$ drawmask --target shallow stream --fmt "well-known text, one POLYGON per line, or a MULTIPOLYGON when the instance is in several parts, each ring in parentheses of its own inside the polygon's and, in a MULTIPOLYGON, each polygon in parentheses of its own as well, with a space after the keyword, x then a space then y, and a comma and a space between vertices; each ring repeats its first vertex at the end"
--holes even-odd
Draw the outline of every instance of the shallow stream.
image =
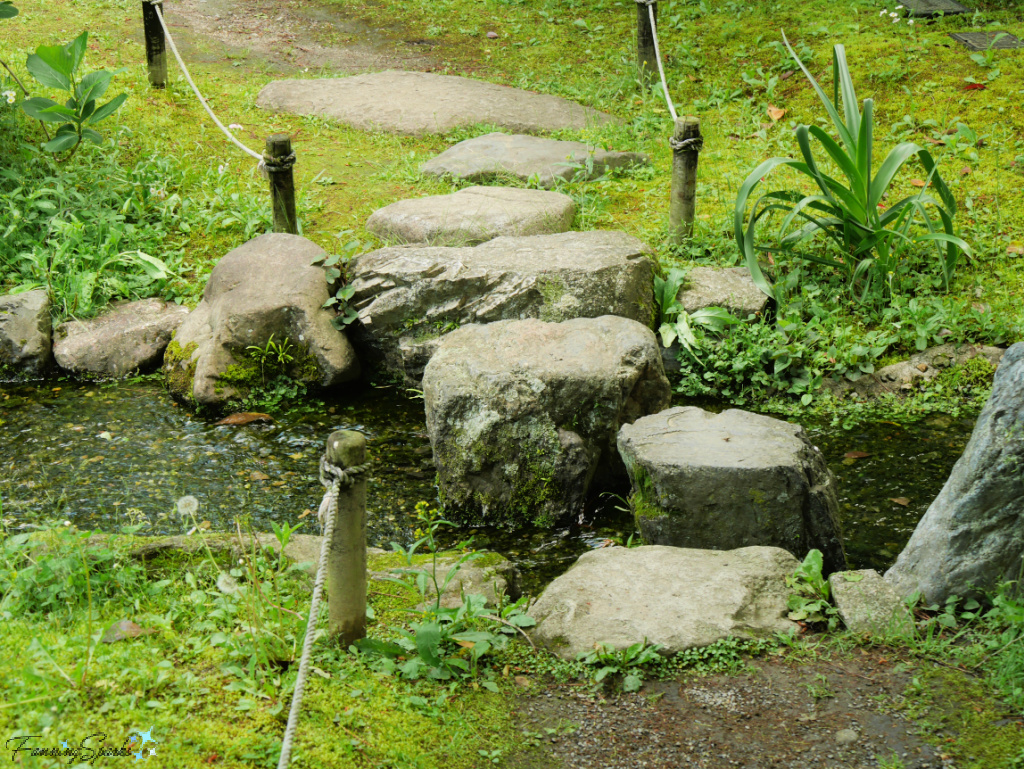
MULTIPOLYGON (((357 429, 366 433, 373 470, 368 481, 368 544, 387 547, 392 540, 408 544, 415 528, 414 507, 419 500, 435 501, 434 472, 421 401, 407 398, 393 388, 371 388, 279 415, 273 423, 223 427, 191 415, 169 398, 158 381, 130 383, 90 384, 63 381, 34 386, 0 385, 0 497, 3 517, 10 526, 68 519, 83 528, 114 530, 131 523, 145 523, 142 533, 183 533, 194 525, 177 514, 175 501, 188 494, 199 499, 198 522, 208 521, 213 530, 233 529, 235 519, 247 517, 254 530, 270 530, 270 521, 305 522, 304 532, 316 533, 315 512, 322 494, 316 471, 327 435, 335 429, 357 429)), ((848 554, 853 568, 888 568, 965 448, 974 420, 953 420, 942 416, 909 426, 885 422, 853 431, 809 429, 839 480, 841 514, 848 554)), ((623 502, 607 496, 586 512, 583 520, 561 529, 508 532, 483 527, 458 531, 459 536, 475 533, 477 546, 501 551, 521 568, 529 587, 538 587, 567 568, 579 554, 613 539, 624 541, 634 530, 629 516, 618 509, 623 502)))

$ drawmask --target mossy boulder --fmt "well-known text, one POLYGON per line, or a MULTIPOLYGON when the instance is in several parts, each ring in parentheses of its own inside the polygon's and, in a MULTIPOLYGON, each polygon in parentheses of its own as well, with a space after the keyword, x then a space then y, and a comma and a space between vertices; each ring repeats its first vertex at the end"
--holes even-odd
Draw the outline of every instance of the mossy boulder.
POLYGON ((677 407, 637 420, 618 431, 618 448, 632 480, 631 502, 638 528, 648 544, 724 550, 757 545, 781 547, 801 560, 811 548, 823 551, 826 573, 847 568, 839 523, 835 480, 820 452, 809 441, 801 426, 733 408, 717 415, 695 407, 677 407))
POLYGON ((355 379, 360 373, 359 363, 345 334, 332 326, 333 311, 322 308, 330 295, 323 269, 310 263, 325 252, 303 237, 277 233, 263 235, 226 254, 213 270, 199 305, 185 318, 164 356, 164 371, 171 394, 188 403, 218 411, 265 381, 268 363, 278 372, 311 385, 330 387, 355 379))
POLYGON ((425 343, 465 324, 534 318, 552 322, 613 315, 630 318, 648 326, 654 321, 653 264, 648 246, 630 235, 612 230, 498 238, 474 247, 386 247, 358 257, 349 267, 355 292, 350 304, 360 312, 354 340, 363 355, 381 363, 388 371, 404 378, 409 387, 418 387, 423 368, 435 346, 425 343))
POLYGON ((444 336, 426 368, 423 380, 427 425, 438 470, 441 497, 449 513, 490 523, 551 525, 562 518, 579 512, 598 477, 601 489, 626 474, 615 448, 615 436, 620 426, 669 405, 670 391, 653 331, 636 321, 614 316, 549 323, 534 319, 465 326, 444 336))

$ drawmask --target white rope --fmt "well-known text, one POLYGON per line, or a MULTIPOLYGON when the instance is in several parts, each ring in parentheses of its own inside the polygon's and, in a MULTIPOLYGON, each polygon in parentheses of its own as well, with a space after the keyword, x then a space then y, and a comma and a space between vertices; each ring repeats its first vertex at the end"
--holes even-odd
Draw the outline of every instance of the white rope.
POLYGON ((181 70, 196 96, 210 117, 231 142, 244 152, 258 161, 261 172, 265 173, 263 156, 250 149, 240 142, 221 122, 216 116, 198 89, 180 55, 163 17, 160 0, 149 0, 155 11, 173 54, 181 70))
POLYGON ((664 95, 669 111, 674 121, 678 120, 678 118, 673 102, 669 94, 665 75, 660 54, 656 22, 654 12, 654 0, 635 0, 639 3, 647 6, 657 62, 664 95))

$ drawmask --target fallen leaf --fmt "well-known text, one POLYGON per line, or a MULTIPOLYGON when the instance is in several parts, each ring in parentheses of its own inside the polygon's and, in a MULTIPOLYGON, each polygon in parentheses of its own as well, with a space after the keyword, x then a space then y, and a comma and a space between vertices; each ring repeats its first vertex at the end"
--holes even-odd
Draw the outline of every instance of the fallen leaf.
POLYGON ((245 425, 256 422, 272 422, 273 418, 267 414, 255 412, 240 412, 228 416, 215 423, 217 425, 225 425, 238 426, 245 425))
POLYGON ((1007 247, 1007 254, 1024 255, 1024 245, 1012 244, 1007 247))
POLYGON ((780 75, 780 79, 786 80, 793 76, 797 72, 794 70, 787 70, 780 75))
POLYGON ((939 146, 946 146, 946 142, 936 139, 929 137, 925 137, 925 141, 931 144, 939 146))
POLYGON ((462 648, 471 649, 475 647, 475 643, 471 641, 459 640, 455 642, 462 648))
POLYGON ((111 433, 107 431, 103 431, 97 435, 98 438, 109 441, 113 439, 113 437, 111 433))
POLYGON ((968 175, 972 172, 970 167, 965 166, 961 169, 960 173, 964 176, 968 175))
POLYGON ((304 454, 300 453, 297 453, 289 455, 289 459, 290 458, 294 460, 299 460, 304 458, 304 454))
POLYGON ((985 84, 975 83, 970 83, 965 85, 963 90, 967 91, 978 90, 985 90, 986 88, 985 84))
POLYGON ((871 454, 867 452, 861 451, 851 451, 844 454, 844 458, 851 459, 856 459, 865 458, 871 456, 871 454))
POLYGON ((531 686, 531 682, 529 678, 525 676, 521 675, 516 675, 513 680, 516 686, 526 688, 531 686))
POLYGON ((275 481, 270 484, 274 487, 281 487, 287 485, 287 481, 275 481))
POLYGON ((330 679, 333 677, 330 673, 323 670, 317 667, 313 666, 311 669, 313 673, 326 679, 330 679))
POLYGON ((298 520, 300 520, 312 514, 313 511, 310 509, 306 509, 298 516, 298 520))
POLYGON ((910 499, 905 497, 899 497, 895 498, 891 498, 888 500, 894 503, 905 507, 910 504, 910 499))
POLYGON ((156 633, 157 629, 145 629, 130 620, 124 619, 112 624, 105 632, 101 641, 108 644, 123 640, 137 637, 143 635, 156 633))
POLYGON ((260 471, 252 471, 249 475, 250 480, 258 481, 269 480, 270 476, 267 474, 260 471))
POLYGON ((911 185, 917 187, 922 188, 926 186, 926 182, 922 180, 918 179, 911 179, 910 182, 911 185))
POLYGON ((767 109, 767 115, 771 118, 773 122, 776 122, 785 116, 787 110, 776 107, 773 105, 769 105, 767 109))

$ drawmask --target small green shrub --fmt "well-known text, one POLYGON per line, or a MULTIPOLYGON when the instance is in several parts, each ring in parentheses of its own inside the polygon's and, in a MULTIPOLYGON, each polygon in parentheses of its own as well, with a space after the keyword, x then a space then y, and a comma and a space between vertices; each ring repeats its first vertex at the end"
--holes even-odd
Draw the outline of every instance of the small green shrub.
POLYGON ((826 623, 830 632, 838 627, 839 621, 837 610, 830 604, 831 594, 829 583, 823 575, 823 555, 818 549, 812 549, 807 554, 804 560, 794 573, 786 579, 787 585, 793 592, 789 596, 787 605, 790 610, 788 616, 791 620, 812 623, 826 623))

